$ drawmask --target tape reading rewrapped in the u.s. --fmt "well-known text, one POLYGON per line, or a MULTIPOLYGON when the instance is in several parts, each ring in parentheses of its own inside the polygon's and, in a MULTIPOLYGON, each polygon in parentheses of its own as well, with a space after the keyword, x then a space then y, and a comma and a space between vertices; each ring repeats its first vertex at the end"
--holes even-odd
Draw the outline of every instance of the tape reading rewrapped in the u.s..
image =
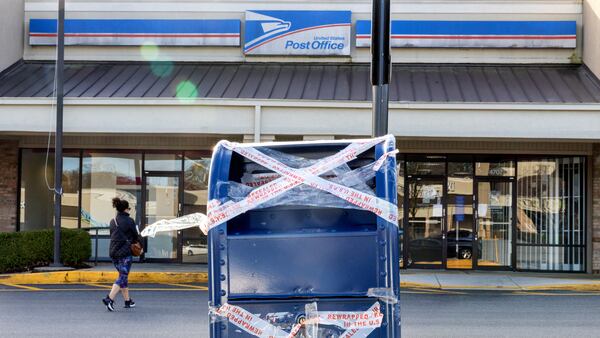
POLYGON ((214 314, 227 319, 231 323, 246 332, 254 336, 262 338, 295 338, 301 330, 303 326, 315 326, 322 325, 335 326, 346 330, 339 337, 350 338, 367 337, 372 331, 381 326, 383 319, 383 315, 380 310, 380 305, 377 301, 368 310, 363 312, 351 311, 315 311, 309 322, 302 323, 294 325, 289 333, 270 323, 260 318, 260 316, 252 313, 238 306, 232 305, 227 303, 214 310, 214 314))

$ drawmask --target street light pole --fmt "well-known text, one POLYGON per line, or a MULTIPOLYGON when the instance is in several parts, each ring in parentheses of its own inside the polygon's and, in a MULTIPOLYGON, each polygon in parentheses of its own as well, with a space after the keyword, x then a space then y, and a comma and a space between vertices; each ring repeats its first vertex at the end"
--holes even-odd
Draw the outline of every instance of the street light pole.
POLYGON ((390 39, 390 0, 373 0, 371 34, 371 53, 372 55, 371 64, 372 102, 373 107, 372 136, 375 137, 384 135, 388 133, 388 115, 389 85, 391 70, 390 39))
POLYGON ((65 0, 58 0, 58 20, 57 41, 56 86, 57 91, 56 96, 57 101, 56 108, 56 124, 55 147, 55 153, 54 206, 54 257, 52 266, 58 267, 62 266, 60 261, 61 223, 62 182, 63 160, 63 118, 64 84, 64 30, 65 8, 65 0))

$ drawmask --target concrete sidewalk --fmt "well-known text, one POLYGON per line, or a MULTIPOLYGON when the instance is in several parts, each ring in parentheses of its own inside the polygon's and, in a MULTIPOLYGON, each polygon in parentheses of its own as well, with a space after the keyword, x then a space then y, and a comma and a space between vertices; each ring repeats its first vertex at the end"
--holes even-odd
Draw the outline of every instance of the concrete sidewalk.
POLYGON ((582 291, 600 291, 600 276, 596 275, 557 273, 504 272, 486 271, 462 271, 430 270, 402 270, 401 275, 401 287, 426 288, 448 290, 505 290, 524 291, 559 290, 582 291))
MULTIPOLYGON (((600 276, 596 275, 553 273, 555 274, 540 273, 476 271, 418 270, 401 270, 401 287, 450 290, 511 290, 515 291, 558 290, 581 291, 600 291, 600 276)), ((21 273, 0 275, 0 283, 20 285, 82 283, 112 283, 118 276, 111 263, 103 263, 90 268, 71 271, 32 273, 21 273)), ((172 264, 150 263, 134 263, 130 277, 130 283, 208 283, 208 266, 204 264, 172 264)))

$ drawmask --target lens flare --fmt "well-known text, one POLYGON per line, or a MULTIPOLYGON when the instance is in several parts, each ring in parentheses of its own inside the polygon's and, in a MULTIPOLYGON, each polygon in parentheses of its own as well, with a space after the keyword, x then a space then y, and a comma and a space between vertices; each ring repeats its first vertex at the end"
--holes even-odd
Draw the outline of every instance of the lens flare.
POLYGON ((176 95, 177 99, 183 102, 187 102, 194 101, 198 96, 198 92, 197 88, 194 84, 189 81, 181 81, 183 82, 179 83, 176 89, 176 95))
POLYGON ((164 77, 170 75, 172 72, 174 67, 172 62, 168 61, 162 61, 160 62, 151 62, 150 66, 153 74, 158 77, 164 77))
POLYGON ((150 62, 158 60, 160 53, 159 47, 155 44, 151 42, 145 42, 140 48, 140 52, 143 59, 150 62))

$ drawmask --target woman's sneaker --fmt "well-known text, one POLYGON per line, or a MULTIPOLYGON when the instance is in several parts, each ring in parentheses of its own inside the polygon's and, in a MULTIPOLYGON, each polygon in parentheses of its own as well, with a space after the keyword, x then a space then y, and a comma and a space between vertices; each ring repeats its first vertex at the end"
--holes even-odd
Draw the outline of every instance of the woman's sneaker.
POLYGON ((114 311, 114 301, 107 295, 102 301, 108 310, 109 311, 114 311))
POLYGON ((135 307, 135 303, 131 298, 129 301, 125 301, 125 306, 123 307, 128 308, 133 308, 135 307))

